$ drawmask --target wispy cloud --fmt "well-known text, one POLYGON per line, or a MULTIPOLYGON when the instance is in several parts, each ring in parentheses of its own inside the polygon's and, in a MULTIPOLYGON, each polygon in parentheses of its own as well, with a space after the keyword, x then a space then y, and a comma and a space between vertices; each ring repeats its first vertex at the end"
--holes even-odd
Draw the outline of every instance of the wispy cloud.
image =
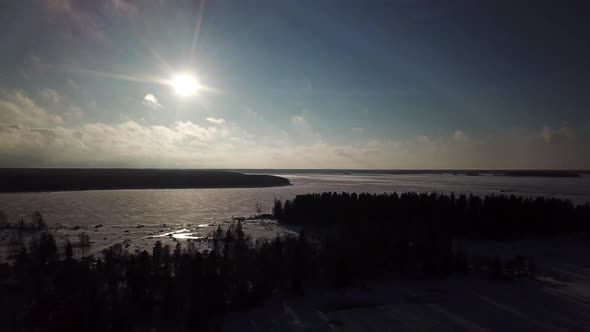
POLYGON ((468 140, 468 136, 462 131, 460 130, 456 130, 453 134, 452 136, 454 141, 457 142, 465 142, 468 140))
POLYGON ((550 126, 544 126, 541 131, 541 136, 545 142, 545 143, 549 144, 556 143, 560 143, 569 139, 573 138, 574 134, 573 130, 567 125, 562 125, 559 129, 554 129, 550 126))
POLYGON ((158 99, 156 98, 154 94, 150 93, 149 93, 144 96, 142 103, 146 106, 153 109, 160 109, 164 107, 163 105, 159 103, 158 99))
POLYGON ((351 129, 353 133, 360 134, 364 133, 364 128, 360 127, 354 127, 351 129))
POLYGON ((52 89, 48 88, 45 88, 40 91, 40 95, 44 98, 53 101, 54 103, 58 103, 63 99, 61 95, 56 91, 52 89))
POLYGON ((46 0, 47 5, 49 9, 54 10, 58 10, 68 12, 72 10, 71 1, 69 0, 46 0))
POLYGON ((291 123, 296 132, 303 135, 308 135, 313 134, 315 135, 314 131, 311 125, 306 118, 302 115, 296 115, 292 117, 291 118, 291 123))
POLYGON ((416 141, 421 144, 432 144, 432 141, 428 136, 424 135, 419 135, 416 137, 416 141))
POLYGON ((129 1, 123 0, 109 0, 105 2, 105 10, 110 13, 118 15, 123 15, 129 17, 134 17, 138 15, 139 11, 138 7, 133 4, 129 1))
POLYGON ((291 123, 294 129, 296 134, 298 134, 300 139, 304 140, 321 141, 321 136, 312 126, 303 115, 296 115, 291 118, 291 123))
POLYGON ((300 115, 295 115, 297 116, 293 116, 291 119, 292 124, 297 128, 303 130, 310 130, 311 128, 304 116, 300 115))
POLYGON ((63 118, 59 115, 51 113, 38 105, 21 90, 8 91, 0 90, 0 124, 13 124, 33 126, 37 127, 57 125, 63 124, 63 118))
POLYGON ((419 136, 396 140, 367 138, 351 144, 315 139, 319 134, 303 115, 292 116, 291 124, 297 132, 294 136, 277 129, 251 133, 233 123, 220 122, 221 118, 211 118, 201 124, 185 120, 167 124, 149 124, 129 119, 111 123, 98 122, 88 123, 64 121, 64 116, 47 111, 37 104, 22 91, 0 91, 0 167, 146 167, 269 168, 526 168, 590 168, 590 156, 585 152, 590 130, 564 126, 548 126, 541 131, 537 128, 506 130, 488 137, 468 136, 461 129, 442 135, 419 136))
POLYGON ((169 125, 146 125, 131 120, 118 123, 92 123, 74 127, 55 126, 51 128, 22 125, 0 125, 0 166, 25 167, 86 167, 212 167, 259 168, 278 167, 295 168, 557 168, 575 165, 580 168, 590 167, 590 159, 584 152, 584 144, 566 141, 567 147, 563 148, 548 144, 537 134, 536 140, 526 141, 533 131, 516 131, 484 141, 469 140, 468 144, 456 141, 453 134, 429 139, 427 146, 414 139, 404 141, 374 140, 350 145, 317 141, 304 142, 285 136, 280 144, 276 144, 277 137, 255 136, 238 127, 203 126, 190 121, 179 121, 169 125))
POLYGON ((206 120, 211 123, 219 125, 224 124, 226 123, 225 119, 221 118, 207 117, 206 120))

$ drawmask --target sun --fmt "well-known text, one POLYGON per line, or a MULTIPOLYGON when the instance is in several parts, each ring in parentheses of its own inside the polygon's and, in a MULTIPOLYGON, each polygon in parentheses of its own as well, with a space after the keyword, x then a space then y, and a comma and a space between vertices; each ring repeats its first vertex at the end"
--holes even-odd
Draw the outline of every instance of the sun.
POLYGON ((185 73, 175 75, 172 79, 171 84, 175 91, 177 95, 182 96, 190 96, 195 94, 199 89, 200 85, 196 78, 189 74, 185 73))

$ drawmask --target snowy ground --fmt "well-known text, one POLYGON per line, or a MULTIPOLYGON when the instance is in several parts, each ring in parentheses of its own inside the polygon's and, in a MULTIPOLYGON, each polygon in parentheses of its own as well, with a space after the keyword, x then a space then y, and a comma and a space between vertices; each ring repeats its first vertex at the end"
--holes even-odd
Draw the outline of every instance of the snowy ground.
POLYGON ((489 281, 478 278, 451 278, 444 280, 392 281, 372 284, 366 289, 330 290, 313 290, 299 297, 274 298, 263 306, 251 311, 231 314, 222 324, 225 331, 590 331, 590 242, 581 239, 566 238, 562 239, 540 240, 531 239, 513 243, 464 243, 470 253, 493 254, 509 257, 520 254, 534 259, 538 270, 538 277, 534 280, 525 280, 509 282, 489 281))
MULTIPOLYGON (((366 289, 330 290, 309 290, 305 296, 273 298, 261 307, 247 312, 233 313, 221 323, 225 331, 590 331, 590 241, 586 236, 547 239, 529 239, 513 242, 460 241, 460 245, 467 253, 510 258, 520 255, 534 260, 537 270, 537 279, 508 282, 488 281, 480 277, 454 277, 443 280, 392 281, 372 284, 366 289)), ((207 241, 202 240, 220 225, 227 226, 232 221, 211 219, 209 223, 198 224, 126 225, 67 225, 53 224, 48 228, 60 242, 68 238, 74 243, 81 232, 88 233, 93 244, 84 254, 99 254, 101 250, 115 243, 121 243, 130 251, 150 249, 157 240, 173 246, 179 241, 185 246, 191 240, 201 249, 207 248, 207 241)), ((274 237, 278 234, 295 234, 295 230, 286 229, 271 220, 247 220, 243 222, 245 231, 254 239, 274 237)), ((0 230, 0 245, 5 254, 16 234, 15 230, 0 230)))
MULTIPOLYGON (((100 256, 103 249, 119 243, 130 252, 144 249, 151 251, 155 242, 159 241, 174 248, 178 240, 186 248, 188 242, 193 242, 197 249, 207 249, 209 245, 208 237, 220 224, 223 229, 231 223, 232 219, 217 220, 212 218, 208 223, 161 224, 157 225, 144 224, 124 225, 69 225, 55 224, 49 225, 48 230, 56 239, 58 245, 64 243, 68 238, 75 246, 81 233, 85 233, 89 235, 92 245, 83 251, 82 248, 76 248, 76 256, 87 255, 100 256)), ((244 220, 242 224, 246 233, 254 240, 262 238, 272 238, 281 234, 298 234, 294 231, 283 227, 273 220, 244 220)), ((18 231, 13 229, 0 229, 0 259, 4 259, 19 246, 14 244, 18 239, 18 231)), ((40 232, 24 231, 22 241, 25 245, 31 237, 40 232)))
POLYGON ((229 331, 453 331, 586 331, 590 329, 590 304, 587 294, 578 294, 575 286, 570 283, 559 285, 544 284, 538 281, 500 282, 452 279, 432 281, 398 281, 373 285, 367 290, 353 290, 318 292, 297 298, 277 299, 270 301, 263 307, 252 311, 232 314, 224 320, 224 330, 229 331))

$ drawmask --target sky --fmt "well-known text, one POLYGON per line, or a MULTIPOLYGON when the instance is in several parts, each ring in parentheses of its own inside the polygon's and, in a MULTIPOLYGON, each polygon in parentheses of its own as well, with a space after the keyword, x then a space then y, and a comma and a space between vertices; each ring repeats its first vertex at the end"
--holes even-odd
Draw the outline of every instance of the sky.
POLYGON ((178 1, 166 0, 21 0, 0 2, 0 167, 250 168, 476 169, 590 169, 590 80, 590 10, 584 1, 334 0, 236 0, 178 1), (196 94, 179 96, 171 82, 177 74, 191 75, 200 83, 196 94))

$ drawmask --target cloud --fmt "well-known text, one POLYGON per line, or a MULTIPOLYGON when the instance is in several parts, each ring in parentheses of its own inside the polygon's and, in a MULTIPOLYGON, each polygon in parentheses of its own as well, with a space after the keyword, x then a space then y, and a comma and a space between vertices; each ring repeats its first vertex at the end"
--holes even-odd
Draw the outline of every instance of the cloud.
POLYGON ((50 128, 39 128, 23 125, 0 125, 0 165, 20 167, 45 166, 65 167, 70 166, 115 166, 143 167, 149 165, 156 167, 222 167, 223 163, 230 163, 234 155, 239 155, 235 141, 241 144, 250 144, 245 140, 235 140, 244 134, 240 131, 232 132, 229 128, 204 127, 190 121, 179 121, 169 126, 157 125, 143 125, 134 121, 126 121, 117 124, 91 123, 72 128, 61 126, 50 128))
MULTIPOLYGON (((83 56, 85 53, 83 45, 85 44, 101 48, 114 46, 111 40, 108 36, 104 25, 109 24, 107 20, 108 16, 112 16, 104 7, 92 6, 87 6, 84 1, 62 0, 45 0, 46 6, 48 13, 48 20, 40 20, 41 28, 45 28, 44 24, 59 20, 59 24, 53 24, 47 27, 48 34, 43 37, 52 42, 51 46, 43 48, 44 59, 48 63, 71 63, 79 64, 79 56, 83 56), (70 50, 66 53, 62 52, 65 49, 70 50)), ((22 8, 27 11, 28 6, 22 8)))
POLYGON ((574 132, 570 127, 566 125, 562 125, 559 129, 554 129, 549 126, 544 126, 541 131, 541 136, 546 144, 560 143, 572 139, 574 136, 574 132))
MULTIPOLYGON (((139 8, 127 0, 105 0, 101 1, 103 5, 102 10, 106 13, 112 15, 122 15, 130 17, 138 16, 139 8)), ((48 9, 54 11, 63 12, 72 15, 79 15, 83 6, 71 0, 45 0, 48 9)))
POLYGON ((364 133, 364 128, 358 127, 354 127, 351 129, 353 133, 360 134, 364 133))
POLYGON ((304 116, 300 115, 296 115, 291 118, 291 122, 296 128, 304 130, 310 130, 311 128, 304 116))
POLYGON ((128 119, 113 123, 81 123, 74 121, 65 122, 62 116, 47 111, 38 105, 21 91, 0 91, 0 167, 137 167, 270 168, 432 168, 590 168, 590 157, 586 152, 586 142, 590 141, 590 131, 565 125, 542 128, 506 129, 499 133, 469 137, 461 130, 438 136, 421 135, 400 140, 380 139, 357 140, 356 144, 345 144, 323 140, 303 115, 293 116, 290 120, 297 134, 291 135, 278 127, 252 134, 232 122, 219 125, 221 119, 207 120, 204 125, 190 121, 178 121, 168 124, 149 124, 128 119))
POLYGON ((46 0, 47 6, 48 8, 52 10, 56 10, 68 12, 72 10, 71 1, 69 0, 46 0))
POLYGON ((123 0, 109 0, 105 2, 105 8, 107 12, 118 15, 123 15, 131 18, 137 16, 140 10, 133 4, 129 1, 123 0))
POLYGON ((70 78, 68 78, 66 82, 67 82, 67 86, 71 89, 76 91, 81 89, 80 85, 74 80, 70 78))
POLYGON ((468 140, 468 136, 464 134, 464 132, 460 130, 458 130, 454 132, 452 136, 454 141, 459 142, 465 142, 468 140))
POLYGON ((45 88, 40 91, 40 95, 44 98, 53 101, 54 103, 58 103, 63 99, 61 95, 56 91, 52 89, 46 88, 45 88))
POLYGON ((416 137, 416 141, 419 143, 424 144, 432 144, 432 142, 431 140, 428 136, 424 135, 419 135, 416 137))
POLYGON ((293 127, 295 132, 299 137, 299 139, 307 141, 321 141, 322 139, 321 135, 309 124, 306 118, 302 115, 296 115, 291 118, 291 123, 293 127))
POLYGON ((51 113, 39 106, 22 91, 19 90, 11 91, 0 90, 0 124, 14 124, 38 127, 57 125, 63 124, 63 118, 59 115, 51 113))
POLYGON ((144 105, 153 109, 159 109, 164 107, 164 106, 160 104, 158 100, 153 93, 149 93, 145 95, 142 102, 144 105))
POLYGON ((206 120, 211 123, 221 125, 221 124, 225 124, 225 119, 221 118, 207 117, 206 120))
POLYGON ((148 167, 263 168, 424 168, 438 169, 443 168, 585 168, 590 166, 590 157, 583 153, 585 149, 584 140, 563 142, 567 145, 554 146, 548 144, 533 130, 516 130, 504 132, 500 135, 478 140, 471 137, 467 143, 455 141, 455 133, 430 139, 426 145, 416 139, 398 141, 386 140, 374 140, 350 144, 331 143, 323 141, 305 141, 285 135, 277 136, 260 133, 256 136, 236 126, 208 127, 189 121, 178 121, 169 125, 149 125, 129 120, 118 123, 91 123, 69 128, 61 125, 43 128, 24 125, 0 125, 0 167, 148 167))

